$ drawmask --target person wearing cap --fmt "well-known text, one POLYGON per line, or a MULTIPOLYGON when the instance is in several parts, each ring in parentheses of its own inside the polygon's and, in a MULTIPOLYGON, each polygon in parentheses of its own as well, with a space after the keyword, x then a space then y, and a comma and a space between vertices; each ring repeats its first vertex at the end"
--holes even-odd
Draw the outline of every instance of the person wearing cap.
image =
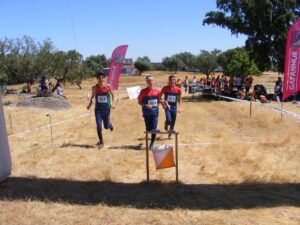
POLYGON ((89 110, 93 102, 93 98, 95 97, 95 115, 97 127, 97 132, 99 140, 97 144, 98 147, 103 147, 104 145, 102 131, 102 120, 105 129, 109 129, 113 132, 113 126, 110 120, 110 111, 111 107, 115 109, 114 102, 114 97, 113 93, 109 84, 104 83, 105 74, 102 72, 100 72, 96 74, 96 75, 98 82, 95 86, 92 87, 92 95, 89 101, 87 108, 89 110))
MULTIPOLYGON (((175 126, 176 119, 177 113, 177 101, 179 105, 178 112, 182 111, 181 110, 180 108, 182 100, 182 93, 181 89, 177 86, 176 85, 176 79, 174 75, 170 75, 168 85, 164 86, 161 91, 160 94, 160 99, 162 103, 162 105, 165 110, 165 114, 166 118, 165 125, 164 127, 166 131, 170 130, 173 131, 175 126), (162 101, 162 95, 164 95, 164 99, 162 101)), ((171 136, 171 134, 169 134, 169 139, 171 136)))
MULTIPOLYGON (((147 75, 146 78, 147 87, 141 90, 141 91, 138 97, 138 103, 142 106, 142 110, 146 128, 146 131, 150 131, 155 130, 157 129, 159 110, 158 103, 159 105, 159 99, 160 91, 157 89, 153 87, 154 79, 151 75, 147 75)), ((156 134, 151 134, 150 150, 151 149, 152 149, 154 145, 156 134)))

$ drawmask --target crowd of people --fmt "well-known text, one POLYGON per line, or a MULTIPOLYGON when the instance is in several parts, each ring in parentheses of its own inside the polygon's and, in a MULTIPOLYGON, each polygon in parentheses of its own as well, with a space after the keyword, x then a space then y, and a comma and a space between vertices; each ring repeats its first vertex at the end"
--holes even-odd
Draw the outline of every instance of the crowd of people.
POLYGON ((191 80, 186 76, 183 82, 185 93, 189 93, 200 92, 200 91, 218 94, 230 95, 231 96, 236 95, 235 97, 243 98, 247 98, 250 94, 250 88, 252 87, 253 81, 252 76, 243 77, 239 76, 234 77, 234 76, 227 77, 223 75, 224 76, 210 76, 202 77, 198 80, 195 75, 191 80))
MULTIPOLYGON (((44 76, 43 75, 39 81, 39 84, 36 91, 36 96, 39 97, 48 97, 53 96, 54 91, 54 87, 53 83, 48 81, 48 79, 44 76)), ((67 98, 64 94, 64 91, 60 82, 56 88, 56 94, 61 97, 67 98)), ((28 93, 32 94, 32 90, 33 82, 27 82, 27 93, 28 93)))

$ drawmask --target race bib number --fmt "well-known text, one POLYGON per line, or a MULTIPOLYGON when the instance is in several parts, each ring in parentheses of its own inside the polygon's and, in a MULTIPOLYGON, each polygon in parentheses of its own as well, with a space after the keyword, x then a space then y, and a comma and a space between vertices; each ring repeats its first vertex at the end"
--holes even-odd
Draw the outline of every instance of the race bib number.
POLYGON ((176 103, 176 96, 172 95, 168 95, 167 97, 167 101, 170 102, 174 103, 175 101, 176 103))
POLYGON ((107 96, 98 96, 98 103, 107 103, 107 96))
POLYGON ((158 106, 157 101, 157 99, 153 99, 155 100, 148 100, 148 104, 152 106, 153 107, 157 107, 158 106))

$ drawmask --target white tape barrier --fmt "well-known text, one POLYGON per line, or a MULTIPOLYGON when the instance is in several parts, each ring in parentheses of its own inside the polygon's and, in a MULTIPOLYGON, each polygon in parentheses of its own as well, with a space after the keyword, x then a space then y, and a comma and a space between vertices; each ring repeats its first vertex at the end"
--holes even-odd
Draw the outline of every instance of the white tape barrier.
POLYGON ((12 166, 10 154, 6 128, 3 109, 2 98, 0 94, 0 146, 0 182, 6 179, 11 173, 12 166))
MULTIPOLYGON (((278 107, 267 105, 262 103, 254 102, 252 102, 259 105, 263 107, 269 108, 275 111, 282 113, 286 115, 300 120, 300 115, 286 110, 282 109, 278 107)), ((213 94, 213 95, 221 98, 230 100, 240 102, 249 103, 249 101, 235 98, 229 97, 226 96, 213 94)))
POLYGON ((83 117, 90 116, 92 113, 91 112, 77 117, 75 117, 65 120, 54 123, 40 127, 32 129, 24 130, 24 131, 9 135, 8 136, 8 137, 12 137, 21 135, 29 133, 36 131, 53 126, 61 124, 72 121, 76 119, 82 118, 83 117))

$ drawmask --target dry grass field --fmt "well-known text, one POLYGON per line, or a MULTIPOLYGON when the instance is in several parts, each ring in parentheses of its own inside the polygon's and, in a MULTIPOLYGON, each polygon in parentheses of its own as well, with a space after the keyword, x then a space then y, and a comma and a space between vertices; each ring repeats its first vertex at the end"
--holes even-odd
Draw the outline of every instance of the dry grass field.
MULTIPOLYGON (((138 85, 145 87, 144 76, 122 76, 117 104, 111 115, 115 131, 104 131, 105 148, 98 150, 95 146, 97 139, 94 117, 87 116, 83 117, 78 116, 88 113, 86 109, 86 94, 96 81, 92 79, 85 81, 82 90, 70 85, 65 86, 65 93, 74 108, 68 110, 54 111, 32 108, 4 107, 8 133, 16 135, 9 137, 13 166, 12 176, 0 186, 0 225, 67 224, 210 224, 300 224, 300 121, 284 115, 282 120, 280 113, 254 104, 251 119, 249 115, 249 105, 244 103, 211 100, 186 94, 183 99, 182 111, 177 118, 176 129, 179 133, 179 176, 180 184, 175 184, 175 168, 156 171, 152 155, 150 155, 150 183, 146 183, 145 158, 145 150, 134 147, 144 144, 144 124, 140 108, 135 100, 129 100, 126 93, 126 88, 138 85), (44 128, 26 133, 16 133, 44 126, 49 123, 48 113, 52 113, 52 123, 68 120, 64 123, 53 126, 54 144, 51 146, 50 129, 44 128)), ((153 72, 157 88, 165 85, 169 74, 164 72, 153 72)), ((269 73, 255 79, 255 83, 271 84, 277 79, 276 74, 269 73)), ((300 115, 300 106, 285 102, 284 108, 300 115)), ((157 144, 174 143, 174 139, 170 140, 159 134, 157 144)), ((161 107, 158 127, 163 130, 164 114, 161 107)), ((16 103, 18 96, 5 96, 2 100, 16 103)), ((191 79, 194 74, 179 73, 175 75, 183 79, 187 74, 191 79)), ((274 105, 278 103, 267 103, 274 105)))

